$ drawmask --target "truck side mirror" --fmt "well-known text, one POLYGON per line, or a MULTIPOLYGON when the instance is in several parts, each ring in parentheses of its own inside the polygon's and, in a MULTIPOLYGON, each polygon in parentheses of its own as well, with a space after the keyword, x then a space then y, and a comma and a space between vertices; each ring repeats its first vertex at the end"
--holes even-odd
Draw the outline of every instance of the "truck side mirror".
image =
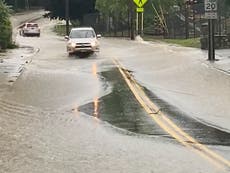
POLYGON ((102 37, 101 34, 97 34, 97 38, 101 38, 102 37))

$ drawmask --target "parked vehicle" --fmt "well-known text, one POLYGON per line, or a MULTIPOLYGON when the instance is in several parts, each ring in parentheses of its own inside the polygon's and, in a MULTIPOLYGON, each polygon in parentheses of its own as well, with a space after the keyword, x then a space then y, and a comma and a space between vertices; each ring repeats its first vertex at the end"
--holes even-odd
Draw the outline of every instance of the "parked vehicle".
POLYGON ((24 23, 26 24, 22 25, 20 32, 20 35, 25 36, 36 36, 40 37, 40 29, 37 23, 24 23))
POLYGON ((73 54, 82 53, 91 53, 99 51, 100 45, 98 39, 99 37, 100 39, 101 35, 97 35, 92 27, 80 27, 78 28, 72 28, 69 35, 69 36, 64 37, 68 40, 67 45, 67 51, 69 55, 73 54))

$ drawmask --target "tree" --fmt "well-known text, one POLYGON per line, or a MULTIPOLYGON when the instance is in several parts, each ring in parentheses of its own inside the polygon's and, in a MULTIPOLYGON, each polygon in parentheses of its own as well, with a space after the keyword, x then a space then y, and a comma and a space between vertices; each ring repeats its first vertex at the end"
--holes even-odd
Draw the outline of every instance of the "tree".
POLYGON ((222 1, 223 6, 222 4, 222 9, 219 11, 223 11, 221 10, 225 11, 224 14, 224 15, 229 17, 230 13, 230 0, 224 0, 224 4, 222 1))
POLYGON ((11 23, 9 18, 10 16, 10 10, 6 5, 3 0, 0 0, 0 49, 5 49, 9 47, 11 44, 12 46, 12 28, 11 23))
MULTIPOLYGON (((84 14, 93 13, 95 12, 95 0, 70 0, 69 3, 70 4, 69 13, 70 20, 78 20, 82 23, 84 14)), ((51 18, 56 18, 65 19, 65 0, 48 0, 45 9, 51 12, 51 18)))
POLYGON ((28 8, 33 7, 45 7, 47 3, 47 1, 45 0, 5 0, 5 2, 6 4, 11 6, 13 7, 12 10, 13 8, 16 12, 18 9, 26 9, 28 6, 28 8))
POLYGON ((226 5, 230 6, 230 0, 225 0, 226 5))
POLYGON ((133 1, 131 0, 109 0, 111 1, 105 0, 96 0, 96 4, 95 7, 99 12, 102 17, 103 15, 103 19, 106 20, 107 26, 107 31, 109 31, 112 27, 115 34, 116 35, 118 27, 119 28, 127 28, 126 30, 132 31, 131 32, 132 38, 134 37, 133 34, 133 21, 132 19, 134 15, 133 14, 133 9, 132 4, 133 6, 133 1))

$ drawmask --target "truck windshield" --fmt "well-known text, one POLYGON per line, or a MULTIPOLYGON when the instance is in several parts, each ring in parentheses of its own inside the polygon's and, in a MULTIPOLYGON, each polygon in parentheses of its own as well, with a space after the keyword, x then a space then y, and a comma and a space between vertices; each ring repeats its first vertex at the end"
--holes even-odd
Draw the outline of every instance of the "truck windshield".
POLYGON ((72 30, 70 34, 70 38, 94 38, 95 36, 94 32, 91 30, 72 30))

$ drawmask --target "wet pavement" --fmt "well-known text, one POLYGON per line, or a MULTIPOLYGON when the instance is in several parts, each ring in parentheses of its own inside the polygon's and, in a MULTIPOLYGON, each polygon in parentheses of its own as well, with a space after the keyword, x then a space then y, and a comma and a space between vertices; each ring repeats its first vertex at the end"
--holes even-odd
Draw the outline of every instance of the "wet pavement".
POLYGON ((216 57, 217 61, 216 62, 212 64, 212 66, 220 71, 221 71, 229 75, 230 75, 230 51, 229 49, 225 49, 223 50, 216 50, 216 57))
MULTIPOLYGON (((139 105, 139 104, 128 87, 125 82, 121 77, 117 69, 114 69, 110 71, 102 72, 101 74, 108 82, 113 84, 113 88, 110 94, 98 99, 93 102, 83 106, 79 106, 79 110, 89 115, 93 116, 109 123, 115 126, 138 134, 142 134, 154 136, 163 136, 169 138, 169 135, 161 129, 139 105)), ((212 126, 206 123, 202 122, 202 120, 192 118, 184 112, 169 104, 155 95, 149 90, 145 89, 145 91, 151 99, 160 109, 164 113, 185 132, 195 138, 199 143, 207 145, 211 145, 230 146, 230 133, 212 126)))
POLYGON ((1 76, 0 84, 1 88, 0 93, 2 96, 7 89, 9 85, 10 86, 15 82, 22 72, 25 65, 30 62, 31 58, 30 58, 33 54, 35 52, 33 48, 31 47, 20 47, 20 48, 13 50, 9 50, 6 55, 6 53, 3 53, 0 57, 0 78, 1 76))
MULTIPOLYGON (((86 58, 69 57, 65 51, 65 40, 56 35, 51 31, 56 22, 45 19, 40 19, 38 22, 42 29, 41 38, 15 36, 18 42, 26 47, 12 52, 16 58, 8 61, 10 68, 2 66, 3 74, 11 75, 18 71, 17 77, 2 93, 0 100, 0 170, 5 173, 22 173, 27 172, 42 173, 47 172, 51 173, 106 172, 110 173, 125 172, 138 173, 142 172, 155 173, 163 173, 167 172, 178 173, 190 172, 209 173, 229 172, 228 168, 218 167, 215 163, 182 145, 164 132, 144 111, 138 103, 118 71, 112 62, 112 58, 118 58, 132 73, 151 99, 180 127, 202 143, 208 146, 227 159, 230 159, 229 134, 222 120, 213 125, 213 121, 209 124, 202 115, 201 110, 189 112, 187 106, 195 107, 194 101, 200 100, 204 101, 208 99, 200 92, 191 92, 192 88, 206 83, 193 82, 194 86, 186 80, 184 70, 193 69, 199 80, 208 80, 203 75, 211 78, 209 72, 221 77, 218 82, 213 82, 214 86, 209 91, 215 92, 215 87, 224 81, 228 84, 228 77, 211 70, 203 74, 205 66, 200 69, 200 64, 205 63, 198 58, 184 59, 184 56, 189 53, 182 48, 173 48, 162 45, 148 45, 142 43, 116 39, 101 39, 101 52, 86 58), (26 63, 21 61, 21 57, 28 57, 30 61, 26 63), (181 66, 174 66, 180 62, 181 66), (19 68, 23 63, 23 69, 19 68), (188 65, 189 61, 193 66, 188 65), (178 82, 173 81, 174 77, 178 82), (154 55, 152 51, 154 47, 154 55), (172 59, 172 55, 176 60, 172 59)), ((218 105, 222 107, 224 112, 228 111, 225 106, 229 98, 221 97, 225 103, 218 105)), ((190 50, 191 56, 200 55, 198 51, 190 50)), ((228 86, 219 85, 225 90, 228 86)), ((188 71, 189 76, 194 74, 188 71)), ((223 115, 219 109, 218 114, 223 115)), ((206 109, 210 111, 208 105, 206 109)))
POLYGON ((128 131, 140 134, 160 136, 165 136, 170 137, 163 130, 159 128, 159 127, 139 105, 136 99, 132 94, 132 93, 121 76, 118 70, 114 68, 113 70, 109 71, 102 72, 101 75, 106 79, 103 79, 113 84, 112 88, 113 88, 111 93, 103 97, 99 98, 93 102, 83 106, 79 106, 79 111, 83 112, 89 115, 93 116, 109 123, 119 128, 128 130, 128 131))
POLYGON ((128 43, 124 40, 114 40, 114 44, 108 43, 104 43, 112 46, 104 52, 106 55, 113 51, 117 54, 112 56, 117 58, 125 68, 133 72, 133 74, 138 82, 149 90, 154 92, 158 97, 164 100, 168 103, 189 114, 189 116, 200 120, 204 123, 211 125, 229 132, 230 131, 229 126, 230 120, 228 116, 230 112, 229 107, 230 100, 229 99, 229 89, 230 83, 228 74, 224 73, 216 68, 217 63, 221 63, 223 61, 218 61, 214 63, 207 62, 207 52, 192 48, 185 48, 178 46, 173 46, 159 43, 137 42, 130 47, 124 45, 128 43), (126 50, 121 48, 126 46, 126 50), (128 54, 129 50, 133 54, 128 54), (118 45, 120 41, 121 46, 118 45), (122 51, 117 50, 122 49, 122 51))

